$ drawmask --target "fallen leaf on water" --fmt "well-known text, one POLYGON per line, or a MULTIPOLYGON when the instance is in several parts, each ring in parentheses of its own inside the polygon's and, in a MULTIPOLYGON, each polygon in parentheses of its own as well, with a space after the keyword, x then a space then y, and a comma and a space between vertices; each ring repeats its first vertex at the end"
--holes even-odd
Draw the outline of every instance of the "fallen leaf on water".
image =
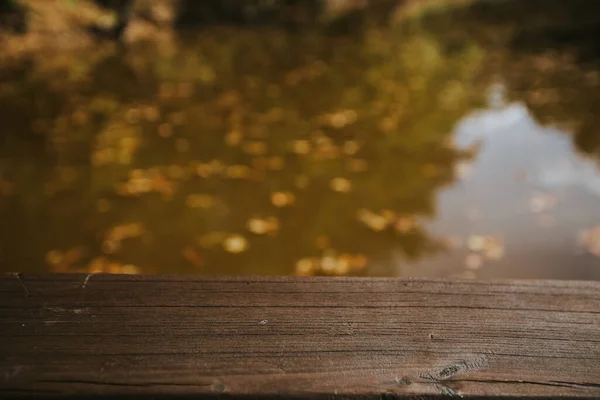
POLYGON ((295 274, 298 276, 312 276, 317 272, 318 268, 318 264, 315 259, 307 258, 303 258, 296 263, 295 268, 295 274))
POLYGON ((465 260, 465 267, 470 270, 476 270, 480 268, 483 264, 483 258, 478 254, 476 254, 472 253, 467 256, 465 260))
POLYGON ((102 249, 105 254, 113 254, 117 252, 121 247, 121 245, 120 241, 111 239, 108 239, 104 241, 102 245, 102 249))
POLYGON ((226 232, 217 231, 213 231, 196 238, 196 241, 201 247, 206 248, 215 247, 213 246, 219 245, 224 242, 224 241, 227 236, 226 232))
POLYGON ((324 273, 328 274, 332 274, 335 270, 337 265, 337 260, 335 256, 331 255, 327 255, 323 257, 322 256, 320 264, 321 268, 321 269, 324 273))
POLYGON ((192 194, 187 196, 186 201, 186 205, 191 208, 202 208, 207 209, 213 207, 215 204, 215 200, 212 196, 204 194, 192 194))
POLYGON ((328 159, 337 158, 339 154, 339 149, 335 145, 333 141, 330 137, 320 134, 315 137, 316 147, 315 157, 319 159, 328 159))
POLYGON ((350 265, 347 259, 341 257, 337 259, 337 262, 334 270, 334 274, 339 276, 343 276, 347 275, 350 271, 350 265))
POLYGON ((200 163, 196 165, 196 174, 201 177, 203 178, 207 178, 211 176, 213 172, 213 169, 210 164, 206 164, 200 163))
POLYGON ((167 138, 173 135, 173 129, 171 125, 167 123, 164 123, 158 126, 158 133, 160 137, 167 138))
POLYGON ((234 130, 226 134, 225 139, 225 143, 229 146, 233 147, 237 146, 241 143, 243 136, 241 132, 236 130, 234 130))
POLYGON ((193 247, 189 246, 184 249, 182 253, 184 258, 189 262, 196 267, 199 267, 203 265, 204 261, 202 257, 193 247))
POLYGON ((319 260, 318 265, 322 273, 329 275, 344 276, 348 275, 351 271, 355 271, 362 268, 366 265, 360 257, 354 257, 348 254, 344 254, 338 255, 332 248, 324 251, 323 257, 319 260))
POLYGON ((397 215, 393 210, 385 209, 380 212, 380 215, 385 219, 387 224, 391 224, 396 220, 397 216, 397 215))
POLYGON ((357 219, 371 229, 375 231, 383 231, 388 225, 388 223, 384 217, 380 215, 376 214, 369 210, 365 209, 359 209, 357 212, 357 219))
POLYGON ((579 245, 581 246, 591 254, 600 257, 600 225, 599 225, 580 232, 578 237, 579 245))
POLYGON ((130 264, 127 264, 122 266, 122 273, 125 274, 139 274, 141 273, 141 269, 138 267, 134 265, 130 264))
POLYGON ((126 236, 130 238, 134 237, 138 237, 142 235, 145 231, 143 225, 140 223, 132 223, 125 226, 126 236))
POLYGON ((470 250, 476 253, 480 253, 485 259, 492 260, 497 260, 501 259, 504 255, 505 249, 504 242, 501 238, 493 236, 487 236, 473 235, 468 238, 467 245, 470 250))
POLYGON ((483 250, 483 249, 485 245, 485 239, 483 236, 473 235, 468 238, 468 246, 471 251, 473 251, 477 252, 483 250))
POLYGON ((157 176, 152 182, 153 190, 164 195, 168 197, 173 195, 175 189, 175 185, 162 176, 157 176))
POLYGON ((552 195, 543 193, 535 193, 529 200, 529 206, 530 210, 534 213, 540 213, 548 211, 554 207, 556 203, 556 197, 552 195))
POLYGON ((89 120, 89 116, 87 112, 82 110, 78 110, 73 113, 72 118, 73 122, 77 125, 82 126, 86 125, 89 120))
POLYGON ((465 179, 467 178, 471 175, 473 166, 468 162, 460 162, 455 165, 455 176, 459 179, 465 179))
POLYGON ((114 262, 112 263, 110 263, 106 269, 106 273, 107 272, 111 274, 121 274, 123 273, 122 266, 121 264, 114 262))
POLYGON ((353 255, 342 254, 341 258, 342 257, 346 259, 351 270, 357 271, 366 268, 367 264, 368 264, 368 260, 366 256, 361 254, 353 255))
POLYGON ((298 154, 305 155, 309 153, 311 149, 311 145, 309 141, 307 140, 297 140, 293 142, 292 143, 292 149, 294 153, 298 154))
POLYGON ((279 220, 275 217, 267 217, 265 221, 267 222, 268 226, 268 230, 270 234, 276 234, 279 229, 280 225, 279 220))
POLYGON ((226 168, 226 175, 228 178, 235 179, 242 179, 247 178, 251 173, 251 168, 245 165, 232 165, 226 168))
POLYGON ((219 174, 223 172, 225 169, 226 168, 224 164, 220 160, 216 159, 213 159, 209 164, 213 173, 215 174, 219 174))
POLYGON ((324 119, 328 125, 334 128, 339 129, 344 127, 355 122, 357 118, 357 113, 353 110, 344 110, 325 115, 324 119))
POLYGON ((64 256, 62 252, 57 250, 50 250, 46 255, 46 262, 50 265, 54 265, 62 263, 64 259, 64 256))
POLYGON ((398 128, 398 122, 397 118, 390 117, 386 117, 381 120, 379 124, 379 128, 382 132, 387 133, 389 133, 398 128))
POLYGON ((155 106, 148 106, 144 109, 144 113, 147 121, 152 122, 156 122, 160 117, 160 110, 155 106))
POLYGON ((248 242, 246 238, 238 234, 234 234, 226 238, 223 243, 223 248, 228 252, 235 254, 241 253, 247 250, 249 246, 248 242))
POLYGON ((335 178, 330 181, 330 185, 331 189, 337 192, 341 193, 345 193, 349 192, 352 188, 352 184, 351 181, 345 178, 341 178, 337 177, 339 178, 335 178))
POLYGON ((404 234, 409 232, 415 229, 417 224, 416 223, 416 219, 412 216, 401 216, 403 217, 398 217, 396 221, 394 226, 397 231, 404 234))
POLYGON ((88 269, 87 269, 89 273, 101 273, 105 272, 108 267, 108 261, 106 258, 102 257, 97 257, 93 259, 92 259, 88 265, 88 269))
POLYGON ((457 236, 449 236, 444 238, 443 237, 442 242, 444 246, 447 250, 453 250, 460 249, 463 245, 463 239, 457 236))
POLYGON ((260 235, 266 234, 269 233, 270 228, 269 224, 266 220, 258 218, 252 218, 247 221, 247 227, 249 231, 255 234, 260 235))
POLYGON ((368 164, 366 160, 362 159, 351 159, 347 161, 348 169, 352 172, 364 172, 368 170, 368 164))
POLYGON ((357 153, 360 149, 360 145, 355 141, 348 141, 344 143, 343 148, 343 152, 348 155, 353 155, 357 153))
POLYGON ((151 192, 152 188, 152 181, 148 178, 140 178, 136 179, 133 179, 128 182, 127 187, 128 185, 127 191, 130 195, 134 195, 151 192))
POLYGON ((137 108, 130 108, 125 114, 125 119, 128 123, 133 124, 138 123, 140 120, 141 113, 139 109, 137 108))
POLYGON ((484 257, 489 260, 493 260, 496 261, 502 259, 504 255, 504 246, 501 244, 495 244, 487 247, 484 251, 484 257))
POLYGON ((242 147, 243 151, 251 155, 258 156, 266 154, 268 149, 267 144, 263 142, 259 141, 249 141, 251 142, 246 142, 242 147))
POLYGON ((289 192, 274 192, 272 193, 271 194, 271 201, 273 205, 280 208, 283 207, 291 205, 295 202, 295 196, 293 193, 289 192))

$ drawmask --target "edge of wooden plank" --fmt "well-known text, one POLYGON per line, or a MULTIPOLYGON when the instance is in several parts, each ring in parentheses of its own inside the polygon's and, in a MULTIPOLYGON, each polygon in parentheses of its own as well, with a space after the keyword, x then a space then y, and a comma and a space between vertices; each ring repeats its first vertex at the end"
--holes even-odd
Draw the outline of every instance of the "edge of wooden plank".
MULTIPOLYGON (((317 334, 313 327, 309 326, 297 336, 291 336, 287 339, 279 337, 275 342, 284 343, 284 339, 289 341, 290 347, 305 346, 312 340, 336 340, 326 348, 343 348, 349 351, 344 356, 335 358, 341 362, 350 360, 353 366, 347 371, 329 370, 323 365, 313 367, 311 374, 295 372, 276 374, 270 372, 272 361, 261 359, 261 352, 249 356, 245 355, 223 354, 222 360, 217 356, 206 356, 194 351, 181 355, 181 362, 189 366, 182 370, 188 378, 172 380, 170 384, 167 380, 150 381, 133 379, 127 384, 127 371, 123 366, 128 364, 138 369, 137 373, 144 374, 144 366, 136 364, 140 359, 145 362, 161 360, 160 355, 145 354, 139 350, 146 350, 151 343, 160 343, 160 338, 157 333, 150 331, 141 338, 145 343, 139 344, 134 337, 127 339, 134 346, 130 355, 115 353, 112 358, 120 360, 119 366, 106 381, 79 380, 75 378, 52 381, 47 378, 38 381, 36 376, 51 376, 59 372, 51 372, 55 365, 52 360, 44 359, 41 355, 53 356, 58 360, 62 360, 74 368, 81 365, 77 358, 77 352, 71 356, 64 352, 66 346, 70 343, 68 339, 58 339, 51 337, 37 344, 43 351, 36 360, 29 359, 31 371, 18 370, 18 366, 28 362, 28 357, 32 357, 36 352, 20 354, 18 350, 28 339, 17 335, 17 330, 13 329, 4 334, 0 331, 0 354, 9 357, 0 357, 0 398, 16 397, 20 398, 51 397, 55 395, 50 390, 64 384, 63 391, 59 393, 61 398, 110 398, 111 396, 131 398, 187 398, 191 396, 212 397, 277 398, 415 398, 422 396, 429 398, 450 398, 454 397, 481 398, 600 398, 600 382, 588 377, 577 380, 568 377, 561 380, 555 367, 553 376, 546 381, 527 379, 527 368, 521 377, 508 371, 493 378, 485 374, 485 363, 469 366, 480 358, 491 358, 485 355, 485 348, 475 344, 471 345, 467 342, 457 342, 458 347, 449 348, 448 359, 439 352, 439 346, 429 348, 425 341, 429 338, 413 338, 408 330, 398 331, 401 336, 419 345, 424 353, 406 352, 402 346, 390 350, 386 353, 385 346, 374 352, 369 352, 369 346, 377 346, 377 337, 386 343, 393 343, 388 336, 380 336, 382 331, 373 331, 373 338, 369 338, 362 330, 361 337, 345 336, 338 336, 339 331, 332 331, 331 335, 321 333, 317 334), (219 371, 226 367, 227 362, 239 369, 241 363, 249 361, 243 357, 253 357, 259 374, 255 376, 232 375, 223 377, 223 383, 218 379, 210 378, 210 371, 219 371), (398 371, 404 371, 404 375, 394 378, 395 368, 389 368, 395 358, 406 361, 412 358, 416 360, 424 360, 421 369, 410 365, 398 366, 398 371), (356 382, 358 386, 352 391, 323 390, 323 388, 342 387, 344 382, 356 382), (213 357, 205 360, 214 365, 206 371, 197 370, 202 357, 213 357), (194 379, 194 371, 208 380, 209 384, 204 386, 194 379), (352 344, 364 343, 367 347, 363 350, 353 349, 352 344), (320 384, 315 386, 315 390, 301 391, 300 386, 310 388, 317 380, 320 384), (411 376, 409 385, 401 385, 405 376, 411 376), (17 379, 24 379, 18 386, 7 385, 17 379), (363 370, 355 368, 362 363, 368 368, 363 370), (503 397, 502 390, 513 393, 503 397), (369 386, 371 382, 380 382, 373 387, 369 386), (431 358, 427 358, 429 352, 433 352, 431 358), (382 371, 376 369, 379 364, 382 371), (34 392, 28 393, 28 388, 34 392)), ((316 303, 327 298, 344 296, 344 289, 354 286, 361 288, 355 294, 382 294, 377 291, 383 287, 391 287, 398 293, 418 300, 428 293, 406 290, 409 286, 442 288, 447 292, 452 292, 453 288, 460 288, 461 296, 469 296, 469 291, 474 288, 479 288, 472 296, 484 297, 485 290, 501 287, 501 291, 491 291, 488 297, 509 296, 524 297, 531 295, 549 297, 545 293, 549 291, 554 293, 558 300, 567 299, 580 309, 591 306, 585 302, 593 301, 592 306, 600 305, 600 282, 570 281, 515 281, 511 280, 483 281, 431 279, 375 278, 275 277, 199 277, 150 275, 146 276, 130 276, 97 274, 56 275, 2 274, 0 278, 0 307, 6 302, 8 308, 0 308, 0 321, 5 323, 18 324, 20 309, 23 313, 22 321, 35 325, 39 331, 29 331, 28 335, 43 340, 43 335, 57 328, 47 324, 44 318, 50 316, 63 318, 64 329, 73 329, 77 332, 88 332, 84 329, 94 325, 93 315, 101 310, 89 305, 82 312, 80 302, 83 294, 105 295, 110 297, 109 287, 118 283, 117 300, 127 294, 126 287, 130 285, 143 293, 153 287, 175 287, 213 288, 203 294, 218 296, 224 294, 224 288, 239 290, 259 285, 265 292, 253 292, 253 295, 269 297, 269 288, 275 289, 279 286, 285 286, 285 290, 294 291, 298 295, 316 296, 316 303), (70 297, 78 311, 77 315, 69 315, 67 308, 60 312, 53 305, 53 296, 60 292, 67 301, 70 297), (304 288, 318 285, 321 289, 334 288, 335 292, 303 292, 304 288), (14 304, 22 304, 24 308, 15 307, 14 304)), ((543 310, 520 310, 511 323, 512 329, 519 329, 515 322, 522 322, 522 339, 514 338, 507 334, 496 340, 509 340, 520 340, 533 346, 542 346, 538 351, 544 351, 543 346, 556 347, 550 339, 545 339, 539 333, 551 328, 556 329, 557 323, 543 321, 552 321, 552 315, 562 318, 569 311, 543 310), (539 316, 542 311, 552 313, 541 321, 528 322, 529 317, 539 316), (533 327, 535 331, 527 331, 533 327)), ((193 309, 196 317, 212 324, 203 330, 204 334, 210 334, 212 327, 222 318, 223 327, 239 331, 241 343, 249 343, 255 350, 262 341, 272 341, 278 336, 256 336, 257 327, 253 324, 248 325, 247 316, 257 314, 240 308, 239 317, 232 316, 231 312, 220 315, 219 307, 215 309, 205 308, 193 309)), ((592 357, 600 353, 600 328, 594 324, 590 325, 587 321, 600 321, 597 313, 586 312, 579 314, 575 313, 568 319, 585 325, 566 325, 570 331, 558 336, 565 336, 565 345, 572 346, 572 351, 582 355, 586 348, 591 350, 592 357), (586 332, 586 339, 598 334, 598 341, 583 339, 571 343, 567 340, 569 335, 577 336, 577 331, 586 332)), ((369 323, 374 326, 387 326, 386 329, 399 330, 411 307, 396 309, 381 307, 369 323), (385 319, 386 314, 390 320, 385 319)), ((502 335, 503 327, 493 319, 506 315, 506 311, 491 308, 487 311, 483 310, 477 313, 482 319, 482 333, 478 338, 487 340, 484 333, 488 331, 496 335, 502 335)), ((467 310, 455 310, 448 314, 424 307, 421 311, 430 317, 444 314, 446 330, 459 325, 461 318, 468 318, 473 312, 467 310)), ((298 309, 288 308, 274 314, 287 319, 278 329, 283 333, 290 329, 302 329, 302 324, 295 323, 296 318, 306 318, 308 310, 299 314, 298 309)), ((370 313, 349 307, 332 313, 326 310, 320 311, 321 316, 331 314, 332 322, 344 324, 345 316, 367 318, 370 313)), ((531 366, 544 367, 542 361, 513 359, 514 355, 504 355, 491 353, 500 360, 498 365, 531 366)), ((135 318, 141 312, 125 305, 120 308, 113 308, 110 315, 127 317, 121 325, 112 323, 111 327, 127 326, 131 318, 135 318)), ((74 339, 82 344, 87 343, 91 346, 110 346, 110 340, 116 340, 117 336, 108 334, 101 338, 74 339)), ((589 358, 580 360, 582 366, 577 368, 590 368, 597 373, 600 380, 600 357, 595 361, 589 358)), ((223 330, 219 327, 210 342, 217 345, 221 339, 225 343, 235 343, 219 334, 223 330)), ((78 356, 91 362, 92 371, 100 371, 103 367, 83 352, 78 356)), ((144 309, 154 309, 165 316, 170 312, 159 306, 147 305, 144 309)), ((314 353, 304 357, 309 362, 321 362, 318 354, 314 353)), ((177 369, 177 359, 171 359, 167 369, 177 369)), ((291 356, 290 352, 282 348, 281 352, 282 356, 291 356)), ((88 376, 83 372, 77 371, 73 376, 88 376)), ((477 335, 465 331, 467 336, 477 339, 477 335)), ((423 321, 423 326, 429 326, 432 321, 423 321)), ((270 306, 266 303, 260 306, 267 310, 270 306)), ((274 357, 278 352, 274 350, 268 357, 274 357)), ((361 296, 353 298, 357 305, 361 296)), ((150 326, 157 325, 157 321, 150 321, 150 326)), ((558 362, 547 358, 546 363, 558 362)), ((240 299, 234 304, 242 304, 244 300, 240 299)), ((202 339, 196 338, 195 343, 200 344, 202 339)), ((147 292, 151 299, 155 292, 147 292)), ((265 334, 270 326, 265 323, 265 334)), ((187 328, 179 322, 178 328, 187 328)), ((567 365, 576 366, 571 360, 567 365)), ((285 361, 291 363, 292 368, 294 360, 285 361)), ((193 301, 200 301, 195 296, 193 301)), ((329 310, 337 309, 334 305, 329 310)), ((469 326, 477 325, 469 322, 469 326)), ((324 358, 332 356, 324 354, 324 358)), ((350 327, 348 332, 354 331, 350 327)), ((535 376, 536 371, 530 373, 535 376)), ((167 374, 163 378, 171 376, 167 374)))

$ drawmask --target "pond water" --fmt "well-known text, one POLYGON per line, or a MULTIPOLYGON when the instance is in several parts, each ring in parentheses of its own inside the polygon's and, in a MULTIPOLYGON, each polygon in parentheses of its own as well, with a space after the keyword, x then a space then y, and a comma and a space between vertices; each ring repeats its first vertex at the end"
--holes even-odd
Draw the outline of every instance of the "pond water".
POLYGON ((600 106, 600 68, 593 45, 597 21, 558 19, 566 10, 513 14, 516 2, 440 12, 392 27, 374 27, 354 35, 260 27, 216 27, 194 32, 159 33, 153 42, 126 46, 104 41, 93 48, 50 52, 0 64, 0 221, 0 271, 70 272, 414 276, 489 278, 600 279, 600 121, 594 117, 600 106), (503 13, 537 21, 524 30, 518 18, 503 18, 503 13))

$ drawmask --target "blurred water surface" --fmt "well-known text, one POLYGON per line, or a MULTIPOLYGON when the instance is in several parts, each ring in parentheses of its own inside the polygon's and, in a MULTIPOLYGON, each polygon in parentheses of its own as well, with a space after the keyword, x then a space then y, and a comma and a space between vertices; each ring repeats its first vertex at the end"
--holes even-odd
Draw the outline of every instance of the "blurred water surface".
POLYGON ((583 9, 581 19, 571 5, 532 7, 535 2, 506 1, 437 10, 391 25, 371 25, 353 33, 271 26, 212 26, 194 30, 156 31, 151 39, 128 44, 103 39, 91 47, 60 49, 0 61, 0 267, 2 271, 154 273, 336 275, 600 279, 600 152, 600 68, 594 45, 596 23, 583 9))

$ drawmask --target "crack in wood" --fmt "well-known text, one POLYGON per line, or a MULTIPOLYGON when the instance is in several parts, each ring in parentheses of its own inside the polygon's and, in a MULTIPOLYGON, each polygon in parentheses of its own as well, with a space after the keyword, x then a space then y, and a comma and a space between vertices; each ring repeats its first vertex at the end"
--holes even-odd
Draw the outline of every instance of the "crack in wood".
POLYGON ((89 273, 91 274, 87 274, 86 278, 85 278, 81 287, 81 289, 85 289, 86 286, 88 282, 91 278, 93 274, 89 273))
POLYGON ((63 380, 59 379, 55 380, 47 380, 39 379, 35 382, 41 383, 64 384, 66 383, 71 384, 96 385, 103 386, 128 387, 148 387, 167 386, 196 387, 200 388, 205 387, 212 388, 216 383, 196 383, 174 382, 124 382, 104 381, 82 380, 63 380))
POLYGON ((20 273, 15 273, 14 275, 17 279, 24 290, 25 294, 25 297, 30 297, 30 294, 26 286, 23 281, 22 276, 20 273))
POLYGON ((451 380, 451 382, 457 382, 455 383, 464 382, 482 383, 491 384, 510 384, 519 385, 521 384, 546 386, 555 387, 578 388, 600 388, 600 384, 583 382, 552 381, 539 381, 517 380, 505 380, 483 379, 461 379, 457 380, 451 380))
POLYGON ((416 375, 419 379, 415 381, 419 383, 431 384, 435 387, 438 393, 444 396, 457 397, 464 397, 458 392, 448 385, 458 381, 452 377, 468 372, 480 371, 486 367, 489 355, 476 354, 468 358, 448 364, 439 368, 429 371, 422 372, 416 375))
POLYGON ((463 396, 450 387, 448 386, 437 383, 438 384, 434 384, 434 386, 438 392, 440 394, 444 396, 453 397, 457 397, 462 398, 463 396))
POLYGON ((574 387, 597 388, 600 388, 600 384, 596 383, 582 382, 575 382, 555 381, 549 381, 549 383, 553 383, 567 385, 571 385, 574 387))
POLYGON ((11 369, 11 370, 6 372, 4 375, 3 384, 7 384, 8 383, 18 375, 24 368, 23 366, 16 366, 11 369))

